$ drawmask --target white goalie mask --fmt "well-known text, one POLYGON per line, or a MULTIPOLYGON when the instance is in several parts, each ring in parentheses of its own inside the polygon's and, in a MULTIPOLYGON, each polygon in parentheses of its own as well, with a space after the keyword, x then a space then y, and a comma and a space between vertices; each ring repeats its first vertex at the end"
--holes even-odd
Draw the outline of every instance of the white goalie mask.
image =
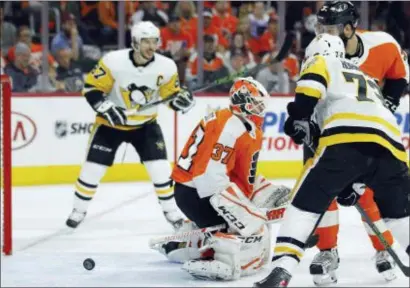
POLYGON ((141 42, 142 39, 149 38, 154 38, 158 39, 158 48, 160 45, 160 31, 152 22, 148 21, 143 21, 134 25, 131 29, 131 35, 132 41, 131 45, 132 47, 135 51, 139 51, 139 46, 141 42))
POLYGON ((340 58, 345 58, 345 47, 343 42, 341 38, 337 36, 332 35, 323 33, 316 36, 311 42, 306 49, 305 55, 305 59, 309 58, 316 55, 328 56, 329 55, 340 58))

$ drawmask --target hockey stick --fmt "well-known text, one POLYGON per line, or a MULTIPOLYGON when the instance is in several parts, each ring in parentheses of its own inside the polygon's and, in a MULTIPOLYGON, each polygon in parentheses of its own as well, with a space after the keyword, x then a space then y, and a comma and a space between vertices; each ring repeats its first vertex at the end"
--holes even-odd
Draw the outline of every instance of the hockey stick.
POLYGON ((274 59, 271 60, 266 63, 260 64, 251 69, 246 69, 240 72, 235 73, 216 80, 211 83, 199 88, 194 89, 194 92, 201 92, 214 87, 231 82, 235 79, 239 77, 245 77, 253 74, 272 64, 279 62, 285 59, 289 52, 292 46, 294 38, 294 34, 291 32, 287 32, 284 42, 279 52, 274 59))
MULTIPOLYGON (((376 236, 385 248, 386 250, 396 263, 398 265, 400 269, 406 277, 409 277, 410 269, 410 267, 403 264, 403 263, 396 253, 389 244, 380 231, 367 214, 364 210, 359 204, 360 203, 357 203, 354 205, 362 217, 372 230, 375 234, 376 236)), ((320 222, 321 218, 323 217, 324 213, 323 213, 319 219, 315 228, 314 232, 320 222)), ((307 144, 304 140, 306 146, 307 145, 310 148, 313 153, 315 152, 312 146, 307 144)), ((308 237, 312 237, 312 233, 311 235, 308 237)))
MULTIPOLYGON (((234 73, 224 77, 217 79, 211 83, 197 87, 193 88, 193 93, 201 92, 220 85, 229 83, 239 77, 245 77, 253 74, 270 65, 281 61, 285 59, 289 52, 292 46, 294 38, 294 34, 291 32, 287 32, 284 42, 279 52, 274 59, 271 60, 266 63, 260 64, 251 69, 246 69, 240 72, 234 73)), ((178 96, 175 94, 171 96, 148 104, 143 106, 139 109, 136 112, 141 112, 156 106, 170 101, 176 98, 178 96)), ((132 113, 131 111, 126 113, 132 113)), ((133 113, 135 114, 135 110, 133 113)))
POLYGON ((409 277, 410 269, 410 267, 403 264, 403 263, 396 253, 389 244, 386 240, 383 235, 377 227, 364 210, 357 202, 355 205, 354 205, 365 221, 370 227, 375 234, 376 236, 383 245, 389 254, 394 260, 400 269, 406 277, 409 277))
MULTIPOLYGON (((226 224, 222 224, 209 227, 197 229, 180 233, 174 234, 175 235, 166 236, 155 238, 150 239, 149 243, 149 247, 152 248, 158 245, 166 243, 170 241, 181 241, 189 239, 193 236, 198 236, 203 234, 209 232, 217 231, 221 229, 227 228, 226 224)), ((267 224, 277 223, 283 218, 285 210, 288 205, 282 205, 282 206, 268 210, 266 213, 267 220, 268 218, 267 224)))

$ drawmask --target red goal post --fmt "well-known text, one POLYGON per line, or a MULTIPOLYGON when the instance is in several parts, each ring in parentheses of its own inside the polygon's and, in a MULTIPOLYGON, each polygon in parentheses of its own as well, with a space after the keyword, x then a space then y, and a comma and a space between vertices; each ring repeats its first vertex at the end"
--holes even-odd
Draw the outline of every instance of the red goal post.
POLYGON ((12 164, 11 155, 12 153, 11 140, 11 83, 9 77, 2 75, 0 77, 1 88, 0 107, 0 178, 1 200, 1 236, 2 252, 6 255, 11 255, 12 251, 12 191, 11 170, 12 164))

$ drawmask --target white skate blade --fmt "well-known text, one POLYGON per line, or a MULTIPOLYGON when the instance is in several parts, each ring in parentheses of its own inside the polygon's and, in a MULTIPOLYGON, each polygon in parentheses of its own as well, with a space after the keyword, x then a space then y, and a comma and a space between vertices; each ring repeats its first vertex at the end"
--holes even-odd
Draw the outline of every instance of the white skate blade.
POLYGON ((330 273, 319 275, 313 275, 313 281, 316 286, 325 286, 337 283, 337 277, 335 271, 328 272, 330 273))
POLYGON ((390 269, 380 273, 384 278, 387 281, 385 282, 389 282, 396 279, 397 277, 396 272, 395 274, 394 268, 392 269, 390 269))

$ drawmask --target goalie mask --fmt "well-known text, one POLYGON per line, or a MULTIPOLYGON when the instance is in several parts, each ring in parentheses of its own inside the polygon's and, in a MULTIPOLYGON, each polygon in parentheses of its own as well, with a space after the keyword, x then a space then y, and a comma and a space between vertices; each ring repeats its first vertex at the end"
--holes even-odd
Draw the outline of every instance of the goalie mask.
POLYGON ((259 82, 255 80, 251 77, 245 78, 237 78, 232 86, 230 90, 230 107, 233 113, 249 120, 259 127, 262 126, 266 109, 266 100, 269 96, 269 95, 265 88, 259 82))

